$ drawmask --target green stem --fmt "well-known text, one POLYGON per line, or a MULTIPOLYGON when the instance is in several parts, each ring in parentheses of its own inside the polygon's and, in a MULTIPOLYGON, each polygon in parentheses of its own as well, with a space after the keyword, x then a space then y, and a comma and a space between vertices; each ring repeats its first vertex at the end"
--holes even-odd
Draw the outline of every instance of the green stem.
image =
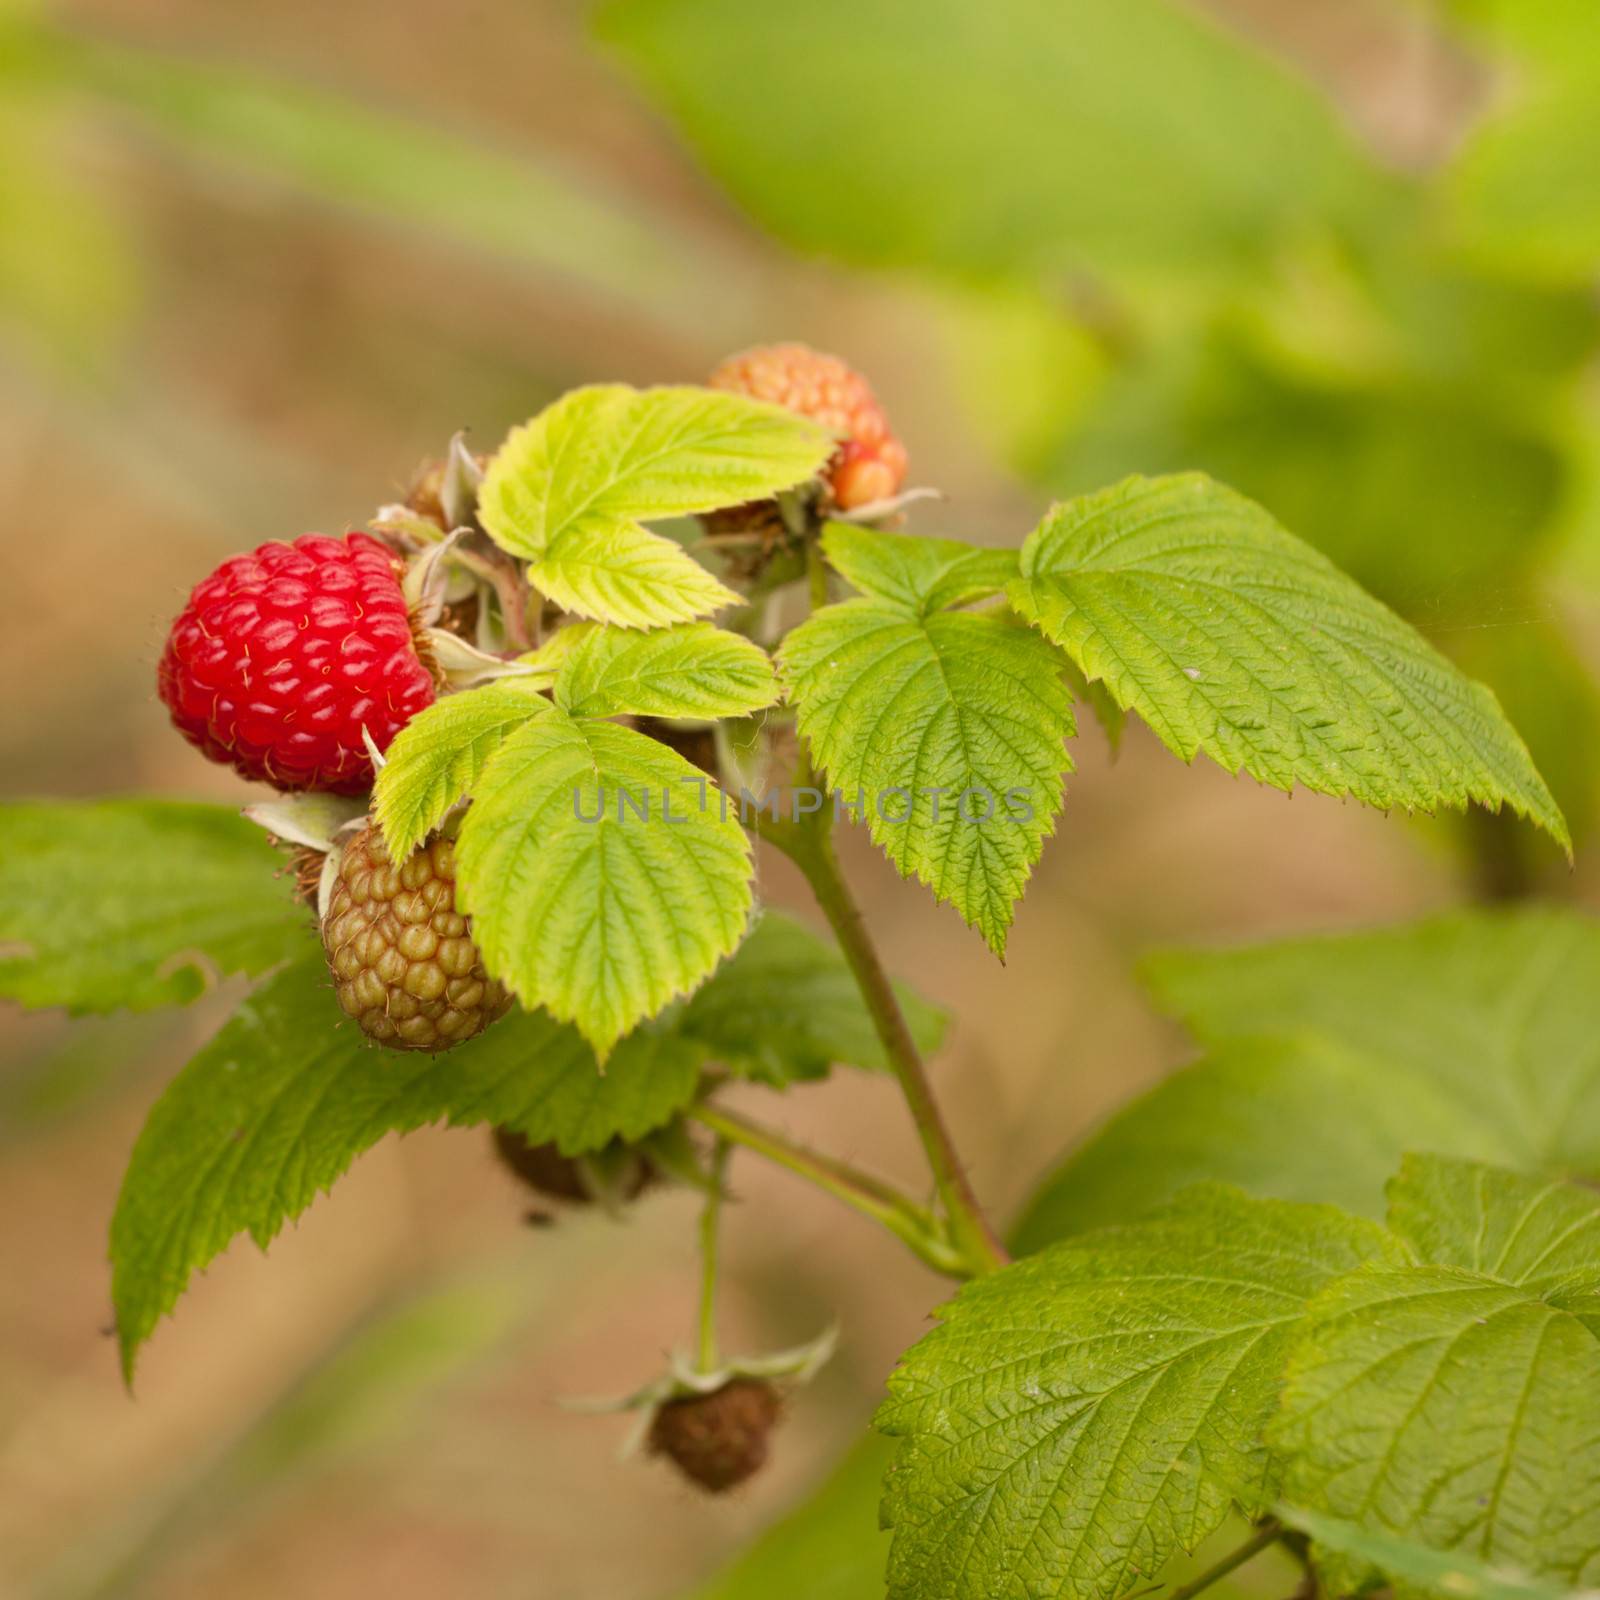
POLYGON ((697 1370, 704 1374, 717 1371, 719 1359, 715 1312, 718 1265, 719 1227, 729 1146, 725 1139, 718 1137, 713 1148, 710 1166, 710 1181, 699 1227, 699 1240, 702 1268, 700 1300, 698 1313, 697 1370))
POLYGON ((806 570, 810 610, 814 612, 829 604, 827 570, 823 560, 818 535, 813 531, 806 537, 806 570))
POLYGON ((703 1103, 686 1113, 729 1143, 742 1146, 802 1178, 890 1230, 932 1269, 959 1279, 971 1275, 963 1253, 950 1241, 947 1230, 937 1217, 887 1183, 840 1160, 808 1148, 720 1107, 703 1103))
MULTIPOLYGON (((1166 1600, 1190 1600, 1227 1576, 1278 1540, 1285 1533, 1282 1525, 1274 1518, 1269 1517, 1262 1522, 1249 1540, 1189 1582, 1174 1589, 1166 1596, 1166 1600)), ((1144 1593, 1156 1593, 1151 1590, 1144 1593)))
POLYGON ((920 1135, 948 1221, 950 1238, 961 1254, 967 1275, 977 1276, 1004 1265, 1010 1257, 984 1217, 934 1097, 921 1057, 892 985, 866 929, 863 917, 841 872, 831 836, 831 815, 826 807, 801 822, 761 827, 762 834, 787 853, 805 875, 850 967, 920 1135))

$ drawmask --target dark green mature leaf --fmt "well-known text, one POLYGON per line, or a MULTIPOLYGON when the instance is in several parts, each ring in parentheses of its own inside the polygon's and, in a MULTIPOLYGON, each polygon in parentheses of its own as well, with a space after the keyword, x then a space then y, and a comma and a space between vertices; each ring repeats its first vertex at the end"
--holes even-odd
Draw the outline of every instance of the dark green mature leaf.
MULTIPOLYGON (((777 1085, 822 1077, 835 1064, 882 1070, 889 1065, 860 993, 839 948, 792 918, 766 910, 741 947, 686 1004, 679 1027, 729 1069, 777 1085)), ((926 1055, 938 1049, 948 1017, 905 985, 896 985, 900 1001, 920 1050, 926 1055)))
POLYGON ((954 907, 1002 955, 1014 909, 1062 804, 1062 773, 1072 770, 1062 742, 1075 730, 1060 657, 1050 644, 1008 616, 935 609, 939 604, 995 588, 1002 579, 1004 557, 939 540, 919 555, 904 540, 836 525, 825 536, 829 557, 869 594, 821 610, 787 636, 779 662, 801 731, 832 784, 864 813, 870 833, 903 875, 916 878, 954 907))
POLYGON ((406 1132, 433 1122, 494 1123, 575 1154, 599 1148, 615 1137, 638 1138, 664 1123, 693 1097, 704 1051, 669 1028, 637 1031, 615 1051, 604 1074, 577 1032, 540 1013, 514 1012, 479 1038, 437 1057, 374 1049, 338 1012, 320 951, 280 972, 249 997, 214 1039, 182 1070, 157 1103, 133 1152, 112 1225, 113 1294, 124 1368, 130 1378, 138 1349, 190 1280, 242 1231, 264 1249, 286 1220, 296 1217, 364 1151, 389 1132, 406 1132))
POLYGON ((1203 751, 1226 769, 1288 791, 1296 785, 1386 808, 1422 809, 1509 806, 1571 849, 1565 820, 1491 692, 1464 677, 1421 636, 1258 506, 1199 473, 1159 479, 1138 478, 1054 508, 1023 546, 1020 577, 1008 590, 1014 604, 1187 762, 1203 751))
POLYGON ((972 273, 1056 271, 1088 261, 1106 269, 1129 265, 1192 275, 1245 260, 1308 217, 1342 215, 1382 190, 1323 101, 1209 21, 1165 0, 998 0, 976 7, 959 0, 819 0, 805 7, 750 7, 739 0, 612 0, 600 15, 601 32, 658 93, 717 177, 768 227, 796 244, 864 262, 972 273), (815 66, 820 40, 837 42, 828 52, 826 106, 818 105, 815 66))
POLYGON ((1407 1149, 1421 1147, 1553 1174, 1600 1174, 1600 924, 1575 911, 1544 909, 1509 914, 1459 913, 1384 932, 1294 941, 1226 952, 1191 952, 1161 957, 1148 968, 1159 1001, 1188 1025, 1211 1052, 1124 1110, 1067 1161, 1036 1197, 1018 1232, 1024 1249, 1156 1204, 1186 1183, 1212 1177, 1285 1198, 1326 1200, 1381 1215, 1383 1184, 1407 1149))
POLYGON ((1180 1548, 1190 1549, 1221 1523, 1234 1499, 1255 1507, 1274 1496, 1273 1469, 1259 1436, 1275 1406, 1281 1366, 1307 1302, 1322 1286, 1375 1254, 1393 1254, 1381 1229, 1328 1208, 1252 1200, 1232 1189, 1202 1186, 1157 1216, 1052 1248, 965 1286, 896 1372, 878 1425, 905 1440, 888 1478, 884 1515, 894 1532, 889 1578, 890 1600, 995 1600, 996 1595, 1118 1600, 1180 1548))
MULTIPOLYGON (((1486 1562, 1577 1586, 1600 1578, 1600 1433, 1593 1396, 1600 1392, 1600 1341, 1580 1319, 1526 1287, 1453 1266, 1400 1267, 1374 1260, 1332 1284, 1315 1300, 1288 1367, 1281 1414, 1270 1429, 1270 1443, 1287 1457, 1285 1500, 1443 1550, 1461 1550, 1486 1562)), ((1330 1589, 1345 1593, 1365 1584, 1369 1563, 1322 1552, 1321 1566, 1330 1589)))
POLYGON ((120 799, 90 802, 14 803, 0 808, 0 994, 34 1007, 63 1006, 78 1013, 144 1009, 196 999, 220 974, 258 974, 305 951, 312 932, 307 912, 294 902, 292 878, 262 831, 228 808, 153 799, 120 799))
POLYGON ((1427 1262, 1471 1271, 1542 1294, 1574 1282, 1600 1283, 1600 1192, 1561 1181, 1548 1181, 1475 1162, 1409 1154, 1389 1188, 1389 1226, 1427 1262))
POLYGON ((1377 1570, 1395 1583, 1400 1593, 1436 1594, 1462 1600, 1581 1600, 1593 1591, 1573 1591, 1568 1585, 1537 1580, 1512 1570, 1489 1565, 1459 1551, 1445 1552, 1392 1534, 1369 1530, 1351 1521, 1294 1507, 1278 1506, 1275 1514, 1287 1525, 1311 1536, 1323 1552, 1331 1551, 1377 1570))

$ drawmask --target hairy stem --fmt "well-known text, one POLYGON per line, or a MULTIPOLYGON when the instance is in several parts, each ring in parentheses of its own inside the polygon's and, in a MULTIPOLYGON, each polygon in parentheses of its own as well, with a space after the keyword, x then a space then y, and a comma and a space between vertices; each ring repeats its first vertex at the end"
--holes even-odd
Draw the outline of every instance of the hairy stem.
POLYGON ((696 1357, 697 1371, 708 1373, 715 1371, 719 1364, 715 1309, 719 1259, 718 1251, 720 1219, 729 1146, 727 1140, 719 1136, 714 1144, 710 1166, 710 1180, 699 1226, 699 1242, 702 1267, 696 1357))
POLYGON ((964 1262, 966 1275, 977 1276, 1007 1263, 1009 1256, 983 1215, 934 1097, 921 1057, 892 985, 868 933, 860 911, 841 872, 831 836, 831 817, 826 808, 802 821, 762 827, 762 834, 785 851, 805 875, 850 967, 920 1135, 948 1221, 950 1235, 964 1262))
POLYGON ((804 1146, 718 1106, 701 1103, 687 1114, 730 1144, 739 1145, 802 1178, 889 1229, 932 1269, 959 1279, 971 1274, 963 1253, 952 1242, 942 1222, 928 1210, 887 1183, 840 1160, 804 1146))

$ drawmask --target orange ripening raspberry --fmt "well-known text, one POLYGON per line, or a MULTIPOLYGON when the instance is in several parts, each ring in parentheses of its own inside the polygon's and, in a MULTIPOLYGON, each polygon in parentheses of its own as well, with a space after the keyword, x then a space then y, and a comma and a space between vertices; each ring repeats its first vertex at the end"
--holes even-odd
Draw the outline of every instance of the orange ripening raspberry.
POLYGON ((842 443, 822 473, 838 509, 849 510, 896 495, 904 484, 908 465, 905 448, 891 430, 884 412, 865 378, 838 357, 820 353, 798 342, 758 347, 729 358, 711 374, 709 386, 777 404, 808 417, 842 437, 842 443))

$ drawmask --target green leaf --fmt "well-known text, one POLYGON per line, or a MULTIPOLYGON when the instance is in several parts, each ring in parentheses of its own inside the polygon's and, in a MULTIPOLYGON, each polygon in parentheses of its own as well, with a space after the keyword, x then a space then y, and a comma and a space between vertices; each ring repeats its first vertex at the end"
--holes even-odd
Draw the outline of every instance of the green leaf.
POLYGON ((1057 275, 1087 263, 1112 273, 1130 267, 1194 277, 1241 265, 1310 218, 1341 216, 1383 191, 1325 101, 1212 21, 1164 0, 996 0, 978 8, 959 0, 818 0, 805 7, 750 7, 737 0, 611 0, 599 15, 602 35, 653 89, 716 177, 765 225, 790 243, 865 264, 931 268, 968 278, 1004 272, 1057 275), (819 106, 815 63, 820 41, 829 41, 826 106, 819 106))
POLYGON ((1013 910, 1062 804, 1062 774, 1072 769, 1062 743, 1075 729, 1059 656, 1047 642, 1008 616, 925 609, 940 595, 965 594, 976 571, 995 577, 991 555, 941 542, 926 560, 909 557, 899 543, 872 554, 880 535, 858 536, 830 536, 830 552, 869 595, 822 609, 788 635, 780 655, 781 674, 814 758, 849 803, 860 806, 872 836, 904 876, 913 876, 954 907, 1002 955, 1013 910))
POLYGON ((704 623, 691 623, 643 634, 600 627, 589 633, 563 662, 555 686, 555 701, 574 716, 608 717, 620 713, 665 717, 715 718, 752 713, 774 704, 780 693, 769 656, 751 640, 704 623))
POLYGON ((1391 1229, 1414 1249, 1421 1260, 1440 1266, 1458 1267, 1542 1294, 1574 1282, 1600 1282, 1600 1195, 1590 1188, 1537 1178, 1476 1162, 1410 1153, 1389 1188, 1389 1222, 1391 1229))
POLYGON ((891 1447, 888 1441, 868 1434, 812 1494, 735 1557, 730 1566, 709 1583, 692 1591, 689 1600, 882 1600, 887 1543, 879 1527, 876 1506, 891 1447))
POLYGON ((1280 1521, 1311 1536, 1323 1551, 1333 1551, 1371 1567, 1402 1586, 1400 1593, 1426 1593, 1466 1600, 1582 1600, 1593 1591, 1574 1591, 1566 1585, 1535 1580, 1515 1571, 1488 1565, 1459 1551, 1444 1552, 1395 1535, 1367 1530, 1354 1522, 1292 1507, 1280 1506, 1275 1509, 1280 1521))
MULTIPOLYGON (((834 1064, 886 1071, 888 1060, 844 958, 836 946, 789 917, 769 910, 763 913, 740 948, 688 1002, 679 1024, 683 1032, 703 1045, 709 1055, 733 1071, 777 1085, 823 1077, 834 1064)), ((895 985, 918 1048, 925 1056, 939 1049, 948 1017, 905 985, 895 985)))
POLYGON ((1190 1182, 1214 1178, 1284 1198, 1332 1201, 1375 1216, 1382 1213, 1384 1183, 1406 1150, 1418 1147, 1539 1172, 1600 1176, 1600 999, 1592 977, 1600 968, 1600 923, 1577 912, 1547 908, 1508 914, 1458 913, 1382 932, 1298 940, 1237 950, 1165 955, 1147 967, 1158 1001, 1195 1033, 1210 1053, 1134 1103, 1072 1155, 1034 1201, 1018 1233, 1018 1245, 1031 1249, 1079 1229, 1134 1214, 1190 1182))
POLYGON ((259 973, 304 951, 312 930, 308 912, 295 902, 291 875, 262 832, 229 808, 150 799, 120 799, 94 802, 12 803, 0 808, 0 994, 33 1007, 62 1006, 78 1013, 138 1009, 191 1002, 222 975, 259 973))
POLYGON ((490 463, 479 495, 479 517, 491 537, 508 552, 527 559, 529 580, 566 610, 601 621, 646 628, 690 620, 739 599, 674 542, 644 529, 647 520, 712 510, 766 497, 809 479, 833 451, 834 441, 819 426, 789 411, 737 395, 689 387, 634 390, 622 384, 575 389, 511 435, 490 463))
MULTIPOLYGON (((1438 1548, 1577 1586, 1600 1577, 1600 1430, 1594 1426, 1594 1395, 1600 1392, 1600 1342, 1581 1320, 1527 1288, 1450 1266, 1399 1267, 1374 1261, 1334 1283, 1316 1299, 1288 1367, 1282 1413, 1270 1429, 1271 1444, 1288 1458, 1283 1494, 1288 1502, 1438 1548)), ((1321 1566, 1330 1591, 1350 1593, 1366 1583, 1368 1566, 1323 1551, 1321 1566)))
POLYGON ((458 836, 458 898, 487 964, 529 1007, 543 1005, 558 1019, 574 1021, 602 1058, 636 1023, 697 986, 741 940, 751 904, 749 843, 734 815, 722 816, 721 795, 685 758, 643 734, 607 721, 580 720, 553 706, 549 714, 524 724, 505 739, 480 778, 458 836))
POLYGON ((915 614, 925 615, 1003 590, 1019 573, 1017 550, 978 548, 956 541, 890 533, 868 527, 834 522, 824 528, 823 549, 828 562, 860 591, 894 603, 915 614))
POLYGON ((1296 783, 1321 793, 1353 796, 1379 808, 1511 807, 1570 849, 1567 824, 1490 691, 1467 680, 1419 635, 1256 505, 1198 473, 1159 479, 1132 478, 1115 487, 1056 507, 1023 545, 1021 577, 1008 591, 1016 607, 1066 650, 1090 678, 1103 679, 1120 705, 1137 712, 1172 751, 1188 762, 1201 750, 1227 769, 1290 792, 1296 783))
POLYGON ((883 1515, 894 1531, 889 1574, 890 1600, 991 1600, 1000 1593, 1082 1600, 1118 1600, 1180 1548, 1190 1549, 1222 1522, 1235 1498, 1256 1507, 1274 1495, 1272 1466, 1259 1437, 1275 1406, 1281 1365, 1309 1297, 1386 1245, 1382 1229, 1329 1209, 1251 1200, 1234 1190, 1205 1186, 1145 1222, 1065 1243, 971 1283, 941 1312, 941 1324, 907 1353, 879 1417, 880 1428, 905 1439, 888 1479, 883 1515))
POLYGON ((616 1137, 637 1138, 668 1121, 694 1094, 704 1051, 668 1030, 642 1029, 617 1048, 603 1075, 593 1053, 572 1029, 538 1013, 514 1012, 478 1038, 437 1057, 375 1049, 341 1018, 320 951, 278 973, 254 993, 170 1085, 154 1108, 134 1150, 112 1224, 113 1295, 124 1370, 131 1377, 137 1350, 188 1284, 237 1234, 246 1233, 262 1248, 382 1136, 434 1123, 507 1125, 535 1142, 556 1142, 567 1155, 597 1149, 616 1137))
POLYGON ((509 734, 522 724, 552 711, 552 701, 538 688, 543 679, 511 677, 443 698, 413 718, 392 741, 374 787, 376 812, 393 860, 403 860, 442 822, 451 808, 472 790, 491 759, 509 734))

